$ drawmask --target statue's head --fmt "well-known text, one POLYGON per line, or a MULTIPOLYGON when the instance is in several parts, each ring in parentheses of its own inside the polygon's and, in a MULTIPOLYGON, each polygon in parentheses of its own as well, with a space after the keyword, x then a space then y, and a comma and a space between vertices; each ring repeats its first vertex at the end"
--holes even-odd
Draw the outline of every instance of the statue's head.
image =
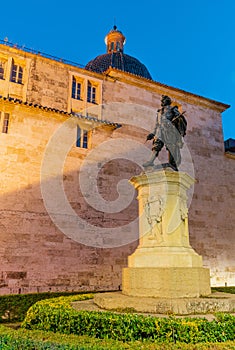
POLYGON ((161 105, 163 106, 170 105, 171 104, 171 100, 169 96, 165 95, 162 95, 161 105))

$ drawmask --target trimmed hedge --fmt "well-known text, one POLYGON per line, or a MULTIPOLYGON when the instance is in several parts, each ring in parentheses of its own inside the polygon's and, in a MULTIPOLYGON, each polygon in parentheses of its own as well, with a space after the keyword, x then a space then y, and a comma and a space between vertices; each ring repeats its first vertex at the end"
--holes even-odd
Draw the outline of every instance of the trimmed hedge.
POLYGON ((61 296, 78 295, 80 292, 50 292, 46 293, 38 293, 24 294, 8 295, 0 296, 0 323, 13 322, 22 322, 24 319, 28 310, 32 305, 41 300, 58 297, 61 296))
POLYGON ((212 288, 212 292, 215 291, 222 292, 226 293, 235 294, 235 286, 230 286, 232 287, 214 287, 212 288))
POLYGON ((28 311, 22 326, 27 329, 35 329, 62 333, 67 334, 87 335, 92 337, 112 339, 124 341, 147 340, 152 340, 156 342, 165 342, 169 343, 180 342, 188 343, 211 342, 224 342, 230 340, 235 340, 235 317, 228 314, 217 314, 217 319, 210 322, 203 318, 159 318, 137 314, 121 314, 110 312, 82 311, 78 311, 72 308, 71 301, 81 300, 82 295, 78 296, 64 297, 41 301, 32 306, 28 311))
POLYGON ((173 344, 158 344, 148 341, 142 342, 136 341, 128 343, 123 343, 119 341, 107 339, 103 340, 85 336, 55 334, 50 332, 36 331, 31 331, 23 329, 16 331, 0 325, 0 349, 5 350, 17 350, 21 349, 28 350, 73 350, 130 350, 186 350, 235 350, 235 342, 231 342, 212 344, 185 344, 181 343, 173 344))
MULTIPOLYGON (((38 293, 24 294, 8 295, 0 296, 0 323, 13 322, 22 322, 24 319, 28 310, 32 305, 41 300, 58 297, 63 296, 77 295, 81 293, 85 294, 81 292, 48 292, 46 293, 38 293)), ((231 293, 235 294, 235 287, 213 287, 211 291, 219 291, 224 292, 231 293)))

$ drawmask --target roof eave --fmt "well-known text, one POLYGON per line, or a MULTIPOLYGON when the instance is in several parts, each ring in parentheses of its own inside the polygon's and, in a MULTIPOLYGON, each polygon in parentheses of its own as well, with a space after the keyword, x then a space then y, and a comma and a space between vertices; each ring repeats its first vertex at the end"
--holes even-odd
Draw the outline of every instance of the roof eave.
POLYGON ((175 98, 187 103, 199 105, 203 106, 203 107, 215 110, 221 113, 228 109, 230 105, 211 99, 177 88, 168 85, 152 80, 134 75, 130 73, 119 70, 112 67, 108 67, 110 68, 103 73, 107 77, 113 78, 113 79, 125 82, 132 85, 135 85, 141 88, 144 88, 153 92, 156 92, 160 94, 170 94, 171 97, 175 98))
POLYGON ((21 105, 30 108, 37 109, 41 110, 45 112, 49 112, 62 115, 69 117, 75 117, 84 121, 90 122, 97 125, 101 125, 110 126, 115 128, 119 128, 122 124, 112 122, 107 120, 103 120, 93 117, 88 116, 84 116, 81 114, 72 112, 68 112, 54 108, 32 103, 18 99, 17 98, 0 96, 0 101, 3 101, 12 104, 21 105))

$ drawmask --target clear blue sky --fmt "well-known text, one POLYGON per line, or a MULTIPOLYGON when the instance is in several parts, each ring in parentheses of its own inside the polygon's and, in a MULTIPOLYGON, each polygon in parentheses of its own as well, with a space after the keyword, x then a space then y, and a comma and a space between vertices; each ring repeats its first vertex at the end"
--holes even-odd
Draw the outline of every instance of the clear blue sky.
POLYGON ((110 0, 98 1, 91 0, 87 1, 69 0, 61 2, 60 0, 41 0, 37 2, 26 0, 20 3, 15 0, 1 4, 0 39, 7 37, 9 41, 37 50, 86 65, 85 64, 91 59, 105 52, 104 37, 114 24, 114 17, 118 28, 126 37, 125 53, 134 56, 147 66, 154 80, 225 103, 230 104, 231 108, 223 114, 224 139, 231 137, 235 139, 235 0, 150 0, 142 1, 124 0, 114 1, 110 0))

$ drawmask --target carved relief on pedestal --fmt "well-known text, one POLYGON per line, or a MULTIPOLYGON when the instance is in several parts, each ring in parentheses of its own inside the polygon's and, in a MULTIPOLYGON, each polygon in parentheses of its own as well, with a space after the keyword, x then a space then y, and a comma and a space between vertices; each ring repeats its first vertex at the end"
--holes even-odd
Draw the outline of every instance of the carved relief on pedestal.
POLYGON ((162 196, 157 195, 159 196, 152 195, 145 201, 144 208, 146 218, 150 228, 150 234, 148 235, 148 239, 151 240, 157 240, 159 244, 160 243, 164 241, 163 237, 162 222, 162 216, 164 212, 165 206, 165 202, 162 196))
POLYGON ((184 235, 187 236, 188 236, 188 211, 187 202, 186 198, 181 197, 180 200, 180 213, 181 219, 184 223, 184 235))

